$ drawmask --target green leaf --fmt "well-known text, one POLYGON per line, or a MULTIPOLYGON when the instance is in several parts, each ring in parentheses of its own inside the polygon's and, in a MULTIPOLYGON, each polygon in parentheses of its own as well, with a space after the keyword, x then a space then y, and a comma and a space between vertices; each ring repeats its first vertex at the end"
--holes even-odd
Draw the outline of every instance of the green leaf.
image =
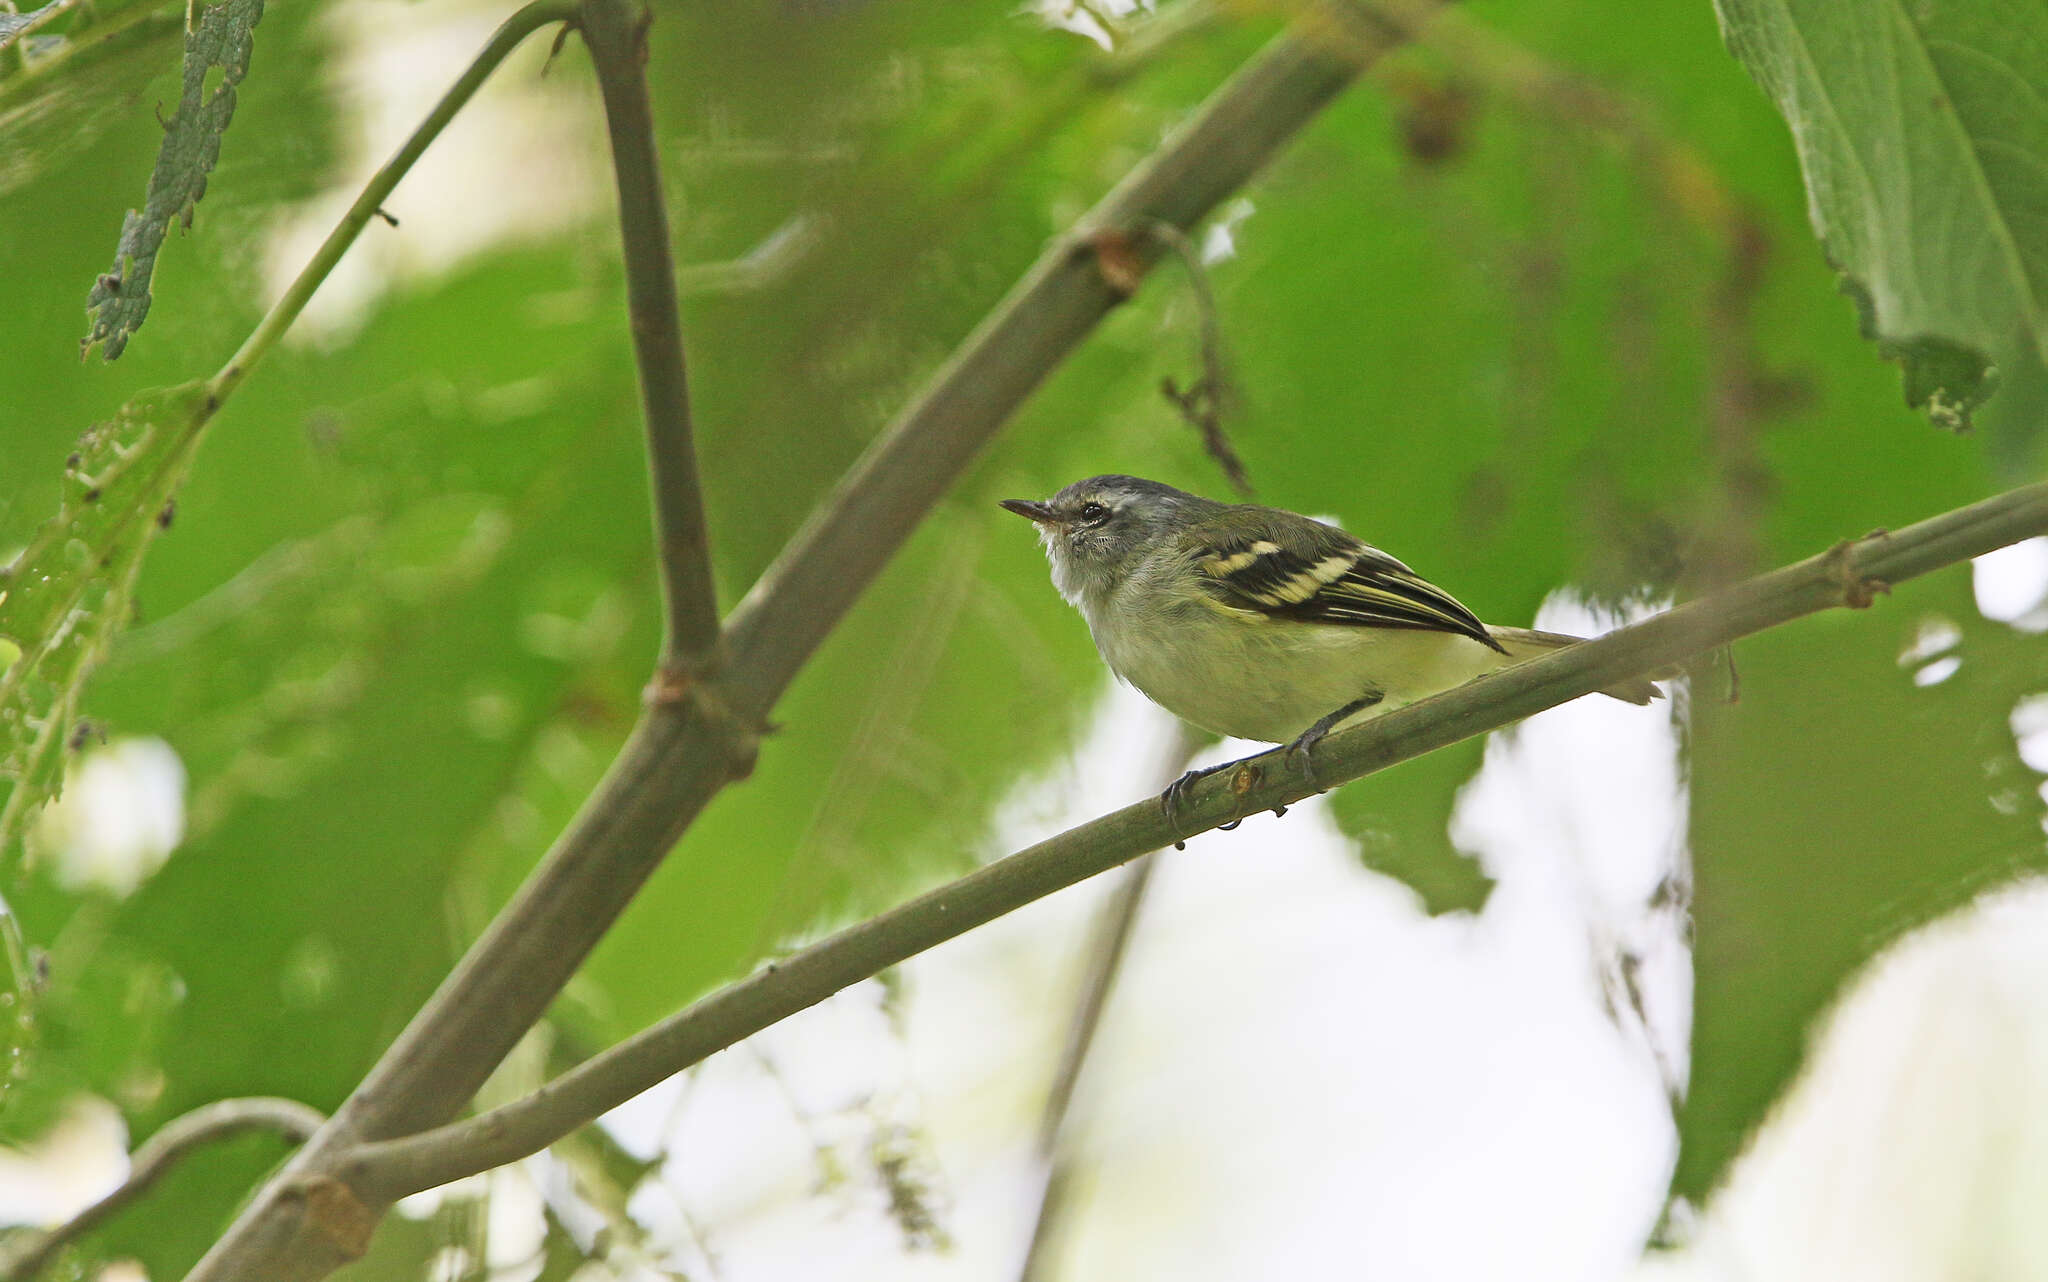
POLYGON ((262 0, 224 0, 204 8, 186 36, 182 88, 178 109, 167 125, 141 214, 131 210, 125 217, 113 267, 96 281, 87 297, 91 326, 82 346, 86 352, 102 345, 106 360, 116 359, 148 313, 156 259, 174 218, 189 228, 196 203, 203 197, 209 176, 219 157, 220 143, 236 108, 236 87, 247 73, 253 45, 253 30, 262 15, 262 0))
POLYGON ((1978 617, 1961 569, 1907 585, 1871 612, 1814 619, 1752 639, 1738 648, 1742 696, 1736 704, 1702 698, 1696 705, 1692 761, 1696 931, 1693 1066, 1671 1191, 1694 1201, 1714 1191, 1750 1135, 1801 1068, 1809 1031, 1856 974, 1895 939, 1987 890, 2043 869, 2041 779, 2018 758, 2008 717, 2016 701, 2048 679, 2039 639, 1978 617))
POLYGON ((1942 426, 1961 430, 1993 389, 2000 355, 2018 345, 2048 352, 2048 9, 2018 0, 1794 0, 1717 0, 1727 44, 1776 104, 1790 127, 1804 169, 1813 226, 1882 355, 1904 366, 1906 400, 1942 426))
POLYGON ((137 573, 150 542, 170 522, 170 504, 212 409, 203 382, 141 395, 122 408, 113 419, 86 432, 67 464, 63 503, 0 576, 0 640, 16 651, 0 682, 0 855, 15 849, 30 818, 59 790, 67 745, 78 721, 78 704, 85 680, 128 615, 137 573))

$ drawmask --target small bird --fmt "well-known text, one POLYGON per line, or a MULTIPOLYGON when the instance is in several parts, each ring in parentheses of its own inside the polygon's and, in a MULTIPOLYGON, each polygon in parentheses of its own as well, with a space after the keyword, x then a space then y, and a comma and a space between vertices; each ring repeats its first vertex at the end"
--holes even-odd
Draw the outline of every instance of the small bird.
MULTIPOLYGON (((1559 633, 1486 626, 1468 608, 1396 559, 1335 526, 1281 509, 1208 500, 1151 480, 1104 474, 1071 484, 1046 501, 1004 499, 1000 505, 1037 523, 1058 591, 1083 614, 1100 653, 1116 675, 1183 720, 1220 735, 1291 745, 1290 755, 1314 781, 1308 751, 1330 731, 1580 640, 1559 633)), ((1638 705, 1660 696, 1650 680, 1635 680, 1603 692, 1638 705)))

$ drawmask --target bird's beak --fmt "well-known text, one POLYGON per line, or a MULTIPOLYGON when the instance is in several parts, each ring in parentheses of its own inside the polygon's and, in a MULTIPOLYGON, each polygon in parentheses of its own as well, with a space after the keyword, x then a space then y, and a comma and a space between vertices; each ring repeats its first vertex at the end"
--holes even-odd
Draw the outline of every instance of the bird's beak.
POLYGON ((1053 525, 1057 523, 1057 518, 1049 504, 1042 502, 1017 499, 1000 500, 1000 506, 1012 512, 1025 517, 1041 525, 1053 525))

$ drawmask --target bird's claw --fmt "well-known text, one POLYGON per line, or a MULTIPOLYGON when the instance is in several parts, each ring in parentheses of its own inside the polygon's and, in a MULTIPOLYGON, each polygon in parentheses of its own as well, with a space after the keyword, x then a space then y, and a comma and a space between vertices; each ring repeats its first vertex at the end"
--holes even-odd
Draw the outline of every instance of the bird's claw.
POLYGON ((1313 790, 1319 793, 1323 788, 1317 775, 1312 757, 1312 750, 1329 732, 1320 726, 1315 726, 1306 731, 1287 746, 1285 756, 1288 763, 1295 772, 1302 776, 1313 790))
MULTIPOLYGON (((1175 849, 1183 849, 1185 842, 1179 820, 1189 804, 1188 794, 1193 785, 1206 777, 1235 763, 1226 762, 1218 765, 1188 770, 1166 788, 1160 797, 1163 814, 1175 836, 1175 849)), ((1236 824, 1225 825, 1226 829, 1236 824)))

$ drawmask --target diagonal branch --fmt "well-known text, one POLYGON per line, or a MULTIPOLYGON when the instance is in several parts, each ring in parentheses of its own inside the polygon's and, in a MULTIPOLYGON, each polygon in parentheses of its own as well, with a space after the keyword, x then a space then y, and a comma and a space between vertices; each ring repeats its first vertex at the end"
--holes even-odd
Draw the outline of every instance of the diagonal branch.
POLYGON ((91 1232, 149 1190, 177 1162, 203 1144, 251 1131, 270 1131, 295 1144, 310 1138, 326 1120, 317 1110, 291 1099, 269 1097, 225 1099, 202 1106, 165 1124, 133 1152, 128 1176, 119 1186, 69 1220, 47 1231, 29 1231, 0 1245, 0 1278, 9 1282, 34 1276, 61 1247, 91 1232))
POLYGON ((606 113, 617 185, 630 320, 643 398, 667 630, 663 658, 664 668, 694 670, 710 659, 718 638, 719 620, 694 445, 670 235, 645 75, 647 16, 622 0, 592 0, 582 5, 579 25, 591 56, 606 113))
MULTIPOLYGON (((1277 39, 1038 261, 854 469, 732 616, 723 668, 696 682, 657 680, 649 707, 607 775, 539 867, 318 1135, 256 1195, 191 1273, 187 1282, 312 1282, 360 1255, 388 1202, 337 1177, 359 1144, 415 1133, 448 1122, 556 995, 666 853, 714 795, 750 768, 759 726, 802 665, 1011 411, 1125 295, 1109 284, 1088 248, 1102 237, 1159 221, 1189 227, 1244 182, 1358 73, 1366 43, 1349 36, 1332 52, 1329 32, 1302 32, 1277 39)), ((586 8, 625 0, 585 0, 586 8)))
MULTIPOLYGON (((1177 832, 1157 799, 1144 800, 1048 839, 831 936, 720 991, 584 1063, 522 1099, 455 1125, 358 1149, 344 1176, 350 1185, 388 1199, 516 1160, 541 1148, 686 1067, 885 969, 1033 901, 1196 832, 1300 800, 1315 792, 1275 748, 1194 785, 1177 832)), ((1773 626, 1836 606, 1865 607, 1890 585, 2048 531, 2048 482, 2018 489, 1890 534, 1878 533, 1709 595, 1637 624, 1488 676, 1332 736, 1321 747, 1316 772, 1331 787, 1630 679, 1651 674, 1773 626)))

